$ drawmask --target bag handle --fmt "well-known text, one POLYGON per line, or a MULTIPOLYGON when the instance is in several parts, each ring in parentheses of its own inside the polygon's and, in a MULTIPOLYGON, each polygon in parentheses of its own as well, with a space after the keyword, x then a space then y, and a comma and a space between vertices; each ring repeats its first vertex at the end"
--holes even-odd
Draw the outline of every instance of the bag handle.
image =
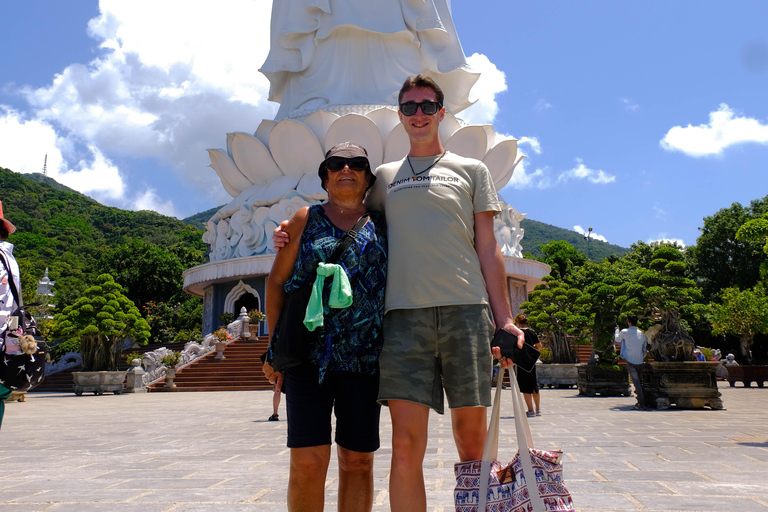
MULTIPOLYGON (((515 374, 510 371, 510 380, 513 399, 514 414, 519 456, 522 464, 522 469, 531 500, 532 512, 545 512, 544 503, 538 491, 535 474, 531 460, 530 451, 533 447, 533 443, 529 425, 523 409, 522 402, 515 374)), ((481 464, 478 512, 485 512, 492 461, 498 458, 499 427, 501 394, 502 384, 506 369, 501 366, 499 374, 489 427, 483 452, 481 464)))
POLYGON ((354 227, 347 232, 340 243, 330 257, 325 263, 336 263, 356 238, 359 232, 367 222, 370 216, 369 212, 365 212, 358 220, 354 227))

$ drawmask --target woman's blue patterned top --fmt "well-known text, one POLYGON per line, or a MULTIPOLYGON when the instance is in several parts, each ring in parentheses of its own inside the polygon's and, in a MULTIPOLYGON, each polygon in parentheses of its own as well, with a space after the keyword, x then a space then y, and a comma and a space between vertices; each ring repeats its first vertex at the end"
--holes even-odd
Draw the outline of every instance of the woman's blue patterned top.
MULTIPOLYGON (((329 308, 328 304, 332 279, 326 279, 323 293, 324 315, 324 326, 317 328, 318 342, 311 350, 311 361, 319 367, 319 379, 321 383, 326 373, 339 371, 371 374, 378 373, 378 359, 383 343, 382 331, 387 265, 387 230, 384 214, 371 210, 369 220, 359 233, 356 239, 338 261, 348 275, 352 290, 353 302, 350 307, 341 309, 329 308)), ((346 232, 333 225, 321 205, 312 205, 309 210, 307 223, 301 237, 299 250, 293 274, 284 287, 286 293, 291 293, 305 284, 315 282, 317 262, 325 262, 332 254, 346 232)))

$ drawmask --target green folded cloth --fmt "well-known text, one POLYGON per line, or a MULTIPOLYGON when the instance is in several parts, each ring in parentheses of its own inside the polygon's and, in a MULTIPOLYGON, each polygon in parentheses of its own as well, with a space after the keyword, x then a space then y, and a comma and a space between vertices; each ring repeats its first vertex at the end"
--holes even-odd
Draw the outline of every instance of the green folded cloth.
POLYGON ((349 307, 352 303, 352 295, 351 286, 347 275, 343 268, 337 264, 331 264, 319 263, 317 269, 317 276, 314 283, 306 311, 304 323, 308 330, 313 331, 318 327, 323 326, 323 289, 325 278, 329 276, 333 278, 329 300, 329 307, 334 308, 344 308, 349 307))

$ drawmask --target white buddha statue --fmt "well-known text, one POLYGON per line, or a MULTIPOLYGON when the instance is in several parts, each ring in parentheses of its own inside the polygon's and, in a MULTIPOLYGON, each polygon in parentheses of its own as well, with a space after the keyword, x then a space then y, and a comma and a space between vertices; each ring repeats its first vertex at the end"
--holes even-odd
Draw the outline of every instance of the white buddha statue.
POLYGON ((271 25, 271 46, 269 54, 261 70, 271 82, 269 100, 282 103, 275 120, 303 117, 319 109, 339 105, 397 105, 397 93, 406 77, 422 73, 431 76, 446 92, 445 105, 448 111, 455 114, 471 105, 467 95, 480 75, 470 71, 453 24, 448 0, 280 0, 273 3, 271 25))

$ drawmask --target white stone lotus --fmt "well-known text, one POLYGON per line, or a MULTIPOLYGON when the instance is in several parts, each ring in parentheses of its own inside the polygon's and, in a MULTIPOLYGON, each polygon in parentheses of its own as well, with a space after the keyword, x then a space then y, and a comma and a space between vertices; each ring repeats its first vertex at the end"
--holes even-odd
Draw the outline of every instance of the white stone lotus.
MULTIPOLYGON (((326 151, 340 142, 355 141, 367 149, 372 167, 404 158, 409 150, 408 137, 394 107, 343 106, 317 111, 302 120, 285 119, 280 121, 263 120, 254 135, 239 132, 227 134, 227 149, 210 149, 211 166, 217 173, 225 189, 234 199, 209 220, 203 240, 210 245, 212 262, 247 256, 272 253, 271 232, 282 220, 289 218, 301 207, 324 200, 327 196, 321 186, 317 171, 326 151)), ((498 139, 492 125, 465 125, 447 112, 440 126, 440 139, 446 149, 457 154, 483 161, 489 168, 498 191, 511 179, 515 167, 524 156, 517 157, 517 139, 498 139)))

